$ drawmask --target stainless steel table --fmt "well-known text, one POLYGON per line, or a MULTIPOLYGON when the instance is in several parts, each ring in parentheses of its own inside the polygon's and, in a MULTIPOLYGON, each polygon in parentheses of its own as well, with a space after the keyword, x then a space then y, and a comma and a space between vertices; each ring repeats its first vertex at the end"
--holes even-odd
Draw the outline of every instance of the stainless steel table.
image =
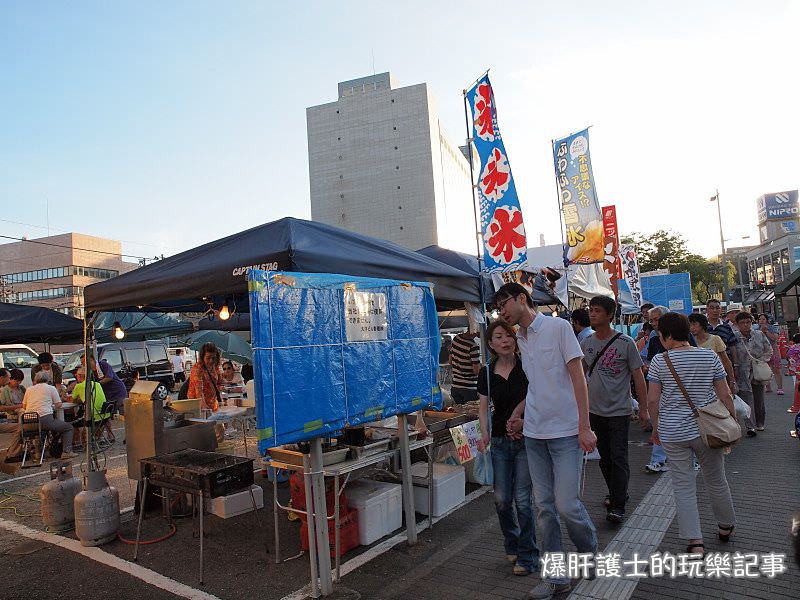
MULTIPOLYGON (((334 479, 334 515, 326 515, 327 519, 334 519, 335 569, 335 576, 334 581, 338 581, 340 577, 340 519, 339 514, 340 496, 349 481, 356 479, 370 467, 395 458, 400 454, 400 447, 379 452, 373 455, 357 459, 344 461, 323 467, 323 475, 334 479), (346 477, 342 485, 341 481, 342 476, 346 477)), ((277 495, 277 476, 273 476, 273 503, 276 564, 282 562, 279 541, 279 509, 308 515, 310 511, 303 511, 293 507, 281 505, 277 495)), ((305 472, 302 465, 286 463, 273 460, 264 460, 265 464, 274 468, 303 473, 304 477, 308 477, 310 473, 305 472)), ((430 492, 429 497, 429 526, 432 525, 433 485, 432 477, 433 473, 432 465, 433 457, 433 452, 428 450, 428 479, 430 492)), ((430 437, 420 440, 409 441, 409 451, 423 448, 427 450, 432 446, 434 440, 430 437)), ((413 497, 413 490, 406 491, 413 497)), ((416 527, 416 523, 412 523, 412 527, 416 527)))

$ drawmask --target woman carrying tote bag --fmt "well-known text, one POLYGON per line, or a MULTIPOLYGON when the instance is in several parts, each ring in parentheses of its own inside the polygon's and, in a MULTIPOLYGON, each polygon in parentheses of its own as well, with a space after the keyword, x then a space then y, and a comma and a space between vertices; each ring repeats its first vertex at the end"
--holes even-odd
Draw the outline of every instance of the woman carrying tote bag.
POLYGON ((730 390, 726 382, 726 373, 714 350, 692 347, 689 343, 689 323, 686 316, 676 313, 668 313, 659 318, 659 336, 667 352, 652 359, 648 373, 649 382, 648 403, 654 429, 653 442, 661 444, 668 456, 680 536, 687 540, 687 552, 693 554, 705 554, 697 500, 696 479, 692 457, 693 453, 697 456, 718 526, 718 536, 721 541, 729 541, 735 522, 735 514, 729 487, 724 470, 724 448, 710 448, 701 436, 697 417, 681 389, 682 384, 695 408, 702 409, 720 400, 735 419, 735 413, 730 390), (676 379, 668 365, 668 358, 680 382, 676 379))
POLYGON ((748 404, 751 408, 750 417, 746 419, 745 424, 748 437, 755 437, 758 431, 763 431, 765 427, 765 413, 764 392, 765 386, 773 376, 768 363, 772 356, 772 348, 766 336, 760 331, 753 329, 753 318, 751 314, 743 311, 737 314, 735 318, 738 330, 736 332, 738 365, 735 369, 739 394, 748 404))

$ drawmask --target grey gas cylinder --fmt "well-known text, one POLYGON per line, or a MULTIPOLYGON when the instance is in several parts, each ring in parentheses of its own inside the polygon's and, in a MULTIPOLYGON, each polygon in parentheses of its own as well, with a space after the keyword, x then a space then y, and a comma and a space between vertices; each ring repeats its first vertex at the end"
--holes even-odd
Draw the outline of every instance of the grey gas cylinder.
POLYGON ((83 472, 83 491, 77 494, 74 501, 75 523, 75 532, 83 546, 98 546, 113 540, 117 535, 120 523, 119 492, 107 483, 106 470, 83 472))
POLYGON ((42 518, 49 531, 65 531, 71 529, 75 519, 74 502, 76 495, 80 492, 82 484, 80 479, 72 475, 71 465, 70 461, 56 461, 50 465, 50 474, 51 480, 47 482, 41 487, 39 492, 42 518))

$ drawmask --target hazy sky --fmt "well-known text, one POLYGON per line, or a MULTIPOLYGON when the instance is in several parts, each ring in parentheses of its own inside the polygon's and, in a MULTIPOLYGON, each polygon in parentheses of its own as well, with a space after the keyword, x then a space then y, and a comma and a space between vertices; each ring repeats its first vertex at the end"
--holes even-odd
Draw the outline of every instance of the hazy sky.
POLYGON ((462 143, 465 136, 461 89, 490 66, 500 124, 521 200, 530 245, 537 245, 541 232, 549 243, 561 242, 550 141, 591 124, 591 152, 600 204, 616 204, 621 233, 671 228, 687 236, 691 249, 708 256, 720 251, 716 209, 709 199, 719 187, 728 246, 757 242, 755 198, 760 194, 800 187, 799 57, 800 1, 590 2, 312 2, 34 2, 8 0, 0 4, 0 235, 40 237, 50 232, 75 231, 121 239, 126 253, 143 256, 169 254, 286 215, 310 218, 305 107, 336 100, 336 82, 390 70, 403 86, 427 81, 437 98, 442 120, 452 140, 462 143))

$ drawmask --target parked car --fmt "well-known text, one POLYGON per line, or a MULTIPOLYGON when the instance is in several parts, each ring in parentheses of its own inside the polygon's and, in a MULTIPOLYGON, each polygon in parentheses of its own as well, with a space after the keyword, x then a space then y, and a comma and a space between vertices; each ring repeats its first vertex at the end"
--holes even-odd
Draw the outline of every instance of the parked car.
MULTIPOLYGON (((166 344, 158 340, 143 342, 117 342, 98 344, 97 349, 100 360, 105 359, 124 382, 128 391, 132 388, 136 380, 136 374, 140 380, 158 381, 160 385, 156 389, 155 395, 163 400, 167 398, 175 383, 171 363, 168 357, 166 344)), ((67 370, 72 374, 80 365, 80 357, 84 351, 80 350, 73 353, 66 362, 64 369, 66 378, 67 370)))
POLYGON ((22 344, 6 344, 0 346, 0 365, 10 370, 15 368, 22 370, 25 376, 22 384, 29 388, 32 384, 30 373, 32 367, 38 364, 38 353, 26 345, 22 344))

